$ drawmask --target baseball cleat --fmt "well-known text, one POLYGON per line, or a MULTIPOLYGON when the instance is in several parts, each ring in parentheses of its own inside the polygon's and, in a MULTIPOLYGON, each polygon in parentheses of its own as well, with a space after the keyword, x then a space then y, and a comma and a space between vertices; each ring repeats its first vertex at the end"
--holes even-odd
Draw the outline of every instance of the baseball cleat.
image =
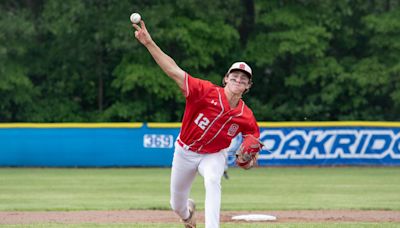
POLYGON ((185 226, 185 228, 196 228, 195 210, 195 203, 192 199, 188 199, 188 206, 190 215, 189 216, 187 219, 184 219, 182 220, 185 226))

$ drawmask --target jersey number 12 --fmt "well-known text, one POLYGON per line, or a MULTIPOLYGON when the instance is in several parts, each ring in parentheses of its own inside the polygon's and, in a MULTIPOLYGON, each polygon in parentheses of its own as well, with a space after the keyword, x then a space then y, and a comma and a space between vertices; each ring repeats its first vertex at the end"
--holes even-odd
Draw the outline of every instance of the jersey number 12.
POLYGON ((210 122, 208 118, 203 115, 205 114, 201 113, 200 113, 197 118, 196 118, 194 122, 203 130, 205 129, 210 122))

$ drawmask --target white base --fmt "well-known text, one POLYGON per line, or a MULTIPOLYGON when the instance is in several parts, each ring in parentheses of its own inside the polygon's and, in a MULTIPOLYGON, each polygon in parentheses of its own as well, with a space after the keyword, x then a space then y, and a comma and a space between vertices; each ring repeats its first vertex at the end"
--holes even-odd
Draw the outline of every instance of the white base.
POLYGON ((242 215, 234 216, 233 215, 232 220, 236 220, 253 221, 273 221, 277 219, 276 217, 271 215, 257 214, 248 214, 246 215, 242 215))

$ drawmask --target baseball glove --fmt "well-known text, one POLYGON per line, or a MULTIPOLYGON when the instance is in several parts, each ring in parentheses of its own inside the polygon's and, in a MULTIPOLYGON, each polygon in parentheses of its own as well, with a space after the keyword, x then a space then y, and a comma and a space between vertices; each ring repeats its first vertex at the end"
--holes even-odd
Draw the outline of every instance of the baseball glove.
POLYGON ((261 150, 264 145, 263 145, 261 141, 252 135, 247 135, 243 136, 243 141, 239 149, 236 153, 236 165, 244 169, 249 169, 253 167, 256 164, 259 151, 261 150))

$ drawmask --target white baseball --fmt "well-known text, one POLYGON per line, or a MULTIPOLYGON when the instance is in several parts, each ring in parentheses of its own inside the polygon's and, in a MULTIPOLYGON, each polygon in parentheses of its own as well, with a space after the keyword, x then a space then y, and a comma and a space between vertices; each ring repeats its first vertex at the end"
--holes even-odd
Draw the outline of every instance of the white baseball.
POLYGON ((130 17, 131 22, 135 24, 139 23, 141 19, 141 18, 140 14, 136 13, 132 13, 130 17))

